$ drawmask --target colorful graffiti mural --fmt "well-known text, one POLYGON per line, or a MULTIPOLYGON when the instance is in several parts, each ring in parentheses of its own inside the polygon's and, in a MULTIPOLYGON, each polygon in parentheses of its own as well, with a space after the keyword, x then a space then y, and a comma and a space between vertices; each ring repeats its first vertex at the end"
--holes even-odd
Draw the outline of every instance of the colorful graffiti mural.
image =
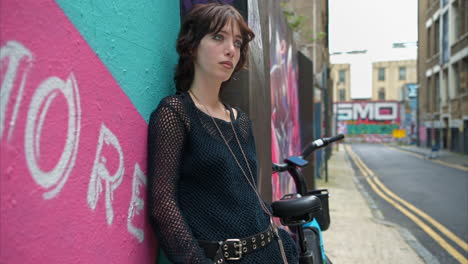
MULTIPOLYGON (((148 76, 156 70, 159 76, 172 73, 173 67, 146 67, 147 63, 156 57, 158 53, 142 58, 153 52, 154 47, 147 52, 135 52, 148 46, 144 39, 132 34, 131 27, 123 27, 130 35, 119 34, 102 28, 113 23, 104 17, 93 17, 93 23, 85 19, 90 15, 100 13, 100 8, 90 10, 82 6, 90 2, 74 3, 67 12, 53 0, 31 1, 2 0, 0 12, 2 33, 0 41, 0 125, 0 173, 1 177, 0 192, 2 196, 0 203, 0 259, 6 263, 154 263, 156 256, 156 242, 148 222, 145 208, 146 194, 146 140, 147 126, 145 113, 157 104, 158 96, 145 101, 135 97, 144 97, 153 78, 134 78, 132 92, 128 92, 129 83, 122 79, 122 67, 130 72, 138 72, 148 76), (110 46, 99 46, 104 42, 91 40, 93 35, 111 37, 116 49, 126 47, 125 54, 143 65, 125 64, 114 57, 118 53, 110 46), (138 81, 146 82, 143 86, 136 85, 138 81)), ((164 13, 168 23, 174 25, 163 29, 168 33, 158 36, 176 36, 180 19, 171 15, 174 11, 148 1, 142 8, 155 8, 164 13)), ((158 82, 165 94, 170 93, 172 80, 158 82)), ((117 17, 127 10, 115 2, 112 10, 117 17)), ((165 53, 176 54, 172 43, 165 53)), ((177 58, 173 57, 163 63, 175 63, 177 58)), ((155 27, 151 20, 143 24, 155 27)), ((175 3, 177 15, 180 8, 175 3)))
POLYGON ((337 114, 337 123, 338 133, 346 134, 351 141, 359 141, 379 143, 393 140, 392 132, 400 127, 399 102, 380 102, 364 101, 366 102, 335 103, 334 107, 337 114))
MULTIPOLYGON (((206 1, 140 1, 135 3, 122 0, 97 2, 92 0, 73 2, 62 0, 26 0, 22 1, 2 0, 0 27, 2 31, 0 42, 0 172, 1 178, 0 223, 0 259, 8 263, 128 263, 170 263, 156 250, 157 242, 149 225, 146 209, 146 139, 148 117, 161 98, 174 91, 172 77, 177 58, 174 46, 180 24, 180 14, 194 4, 206 1)), ((300 147, 297 88, 297 64, 291 34, 287 29, 280 6, 275 2, 268 12, 270 19, 272 129, 273 161, 280 161, 286 156, 299 153, 300 147)), ((248 17, 257 36, 252 45, 260 55, 264 44, 261 40, 260 18, 257 1, 217 1, 232 4, 246 16, 249 5, 248 17)), ((293 190, 292 181, 289 176, 273 175, 274 200, 293 190)), ((259 73, 263 73, 263 58, 257 57, 252 60, 259 73)))
POLYGON ((405 139, 406 143, 412 144, 416 144, 417 138, 417 105, 418 105, 417 101, 418 85, 414 84, 406 84, 403 88, 403 96, 404 100, 401 104, 401 128, 406 130, 406 137, 405 139))
MULTIPOLYGON (((271 103, 272 115, 271 119, 272 137, 272 158, 273 162, 282 162, 286 157, 299 154, 301 149, 299 120, 298 111, 298 97, 297 86, 298 77, 296 53, 292 44, 292 39, 291 32, 288 32, 286 23, 283 15, 279 3, 274 2, 270 5, 272 9, 269 16, 270 32, 270 61, 271 103)), ((272 179, 273 195, 273 200, 279 200, 283 194, 289 193, 294 191, 292 178, 285 173, 280 174, 282 175, 274 174, 272 179)))

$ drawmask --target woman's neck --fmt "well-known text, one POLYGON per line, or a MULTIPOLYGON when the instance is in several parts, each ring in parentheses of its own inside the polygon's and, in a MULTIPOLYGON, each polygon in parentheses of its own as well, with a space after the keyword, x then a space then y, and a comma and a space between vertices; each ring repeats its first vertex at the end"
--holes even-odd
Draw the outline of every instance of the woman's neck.
POLYGON ((198 103, 202 104, 209 108, 214 109, 218 108, 220 106, 219 91, 222 83, 216 80, 211 80, 208 78, 204 78, 199 76, 195 76, 189 91, 194 94, 196 98, 199 102, 198 103))

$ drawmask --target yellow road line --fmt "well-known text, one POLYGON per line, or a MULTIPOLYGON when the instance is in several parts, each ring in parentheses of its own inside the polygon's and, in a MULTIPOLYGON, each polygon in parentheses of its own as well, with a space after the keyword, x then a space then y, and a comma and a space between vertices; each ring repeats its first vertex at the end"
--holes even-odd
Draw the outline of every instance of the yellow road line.
POLYGON ((386 187, 364 163, 359 157, 355 154, 359 161, 370 176, 374 177, 373 179, 378 186, 386 193, 391 197, 407 207, 408 208, 427 221, 435 227, 442 233, 454 242, 459 246, 466 251, 468 251, 468 243, 465 242, 460 238, 441 224, 436 220, 424 212, 408 202, 398 196, 386 187))
MULTIPOLYGON (((346 149, 357 166, 360 169, 369 185, 381 198, 385 200, 409 218, 431 237, 443 248, 458 261, 463 264, 468 263, 468 259, 467 259, 427 225, 425 223, 412 213, 390 198, 377 187, 372 180, 376 181, 381 188, 384 192, 389 191, 378 179, 372 172, 352 150, 349 146, 346 146, 346 149)), ((390 192, 392 197, 397 197, 394 193, 390 192)), ((404 199, 398 198, 399 202, 404 201, 404 199)), ((451 233, 449 230, 444 227, 442 228, 451 233)), ((405 200, 405 205, 410 205, 405 200)), ((434 220, 432 221, 436 222, 441 226, 443 226, 436 221, 434 220)), ((464 247, 462 246, 466 252, 466 246, 464 247)), ((453 234, 452 239, 456 235, 453 234)), ((414 205, 410 207, 415 208, 414 205)), ((466 243, 462 241, 462 243, 466 243)))
POLYGON ((468 169, 467 167, 455 164, 453 164, 443 161, 439 160, 427 159, 425 155, 415 153, 407 150, 401 149, 394 147, 386 145, 386 146, 395 150, 398 151, 406 153, 420 158, 422 159, 426 159, 439 164, 457 169, 465 171, 468 171, 468 169))

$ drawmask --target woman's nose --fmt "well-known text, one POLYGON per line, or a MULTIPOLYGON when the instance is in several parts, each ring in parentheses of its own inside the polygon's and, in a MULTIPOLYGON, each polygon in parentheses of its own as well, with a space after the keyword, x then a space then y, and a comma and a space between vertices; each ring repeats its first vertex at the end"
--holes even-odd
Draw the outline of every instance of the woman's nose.
POLYGON ((231 57, 233 57, 235 52, 235 48, 233 43, 227 43, 225 49, 225 55, 231 57))

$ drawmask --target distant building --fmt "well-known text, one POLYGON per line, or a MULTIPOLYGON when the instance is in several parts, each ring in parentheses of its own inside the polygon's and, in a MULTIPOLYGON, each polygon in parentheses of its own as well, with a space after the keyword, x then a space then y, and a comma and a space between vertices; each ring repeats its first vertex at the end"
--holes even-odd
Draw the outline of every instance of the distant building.
POLYGON ((346 133, 348 140, 378 143, 396 141, 397 139, 393 137, 393 130, 402 129, 406 130, 405 137, 399 140, 409 143, 415 143, 417 138, 417 121, 416 114, 417 110, 416 85, 417 74, 416 67, 416 60, 406 59, 369 62, 366 71, 362 68, 367 64, 349 63, 332 64, 331 75, 334 92, 334 110, 336 114, 336 128, 338 133, 346 133), (351 97, 351 89, 362 88, 367 82, 372 89, 370 97, 351 97), (361 82, 351 82, 351 78, 361 78, 361 82), (362 67, 358 70, 352 68, 353 66, 362 67))
POLYGON ((351 81, 350 68, 350 64, 333 64, 331 68, 331 75, 333 90, 333 102, 342 101, 351 101, 351 81))
POLYGON ((406 43, 396 43, 391 47, 382 47, 366 50, 355 50, 332 52, 331 57, 332 66, 330 75, 332 80, 334 97, 334 109, 337 133, 345 133, 348 141, 383 143, 397 141, 411 143, 415 143, 417 138, 416 98, 413 92, 417 86, 416 56, 417 52, 416 43, 408 42, 406 43), (405 129, 406 133, 402 136, 401 131, 405 129))
POLYGON ((388 61, 374 62, 372 65, 372 100, 377 101, 394 100, 399 101, 403 100, 402 88, 407 84, 416 83, 417 79, 416 64, 416 60, 399 60, 397 61, 388 61))
POLYGON ((419 46, 418 53, 419 113, 419 138, 420 144, 428 147, 435 146, 457 152, 468 154, 468 0, 418 0, 418 38, 419 46))

